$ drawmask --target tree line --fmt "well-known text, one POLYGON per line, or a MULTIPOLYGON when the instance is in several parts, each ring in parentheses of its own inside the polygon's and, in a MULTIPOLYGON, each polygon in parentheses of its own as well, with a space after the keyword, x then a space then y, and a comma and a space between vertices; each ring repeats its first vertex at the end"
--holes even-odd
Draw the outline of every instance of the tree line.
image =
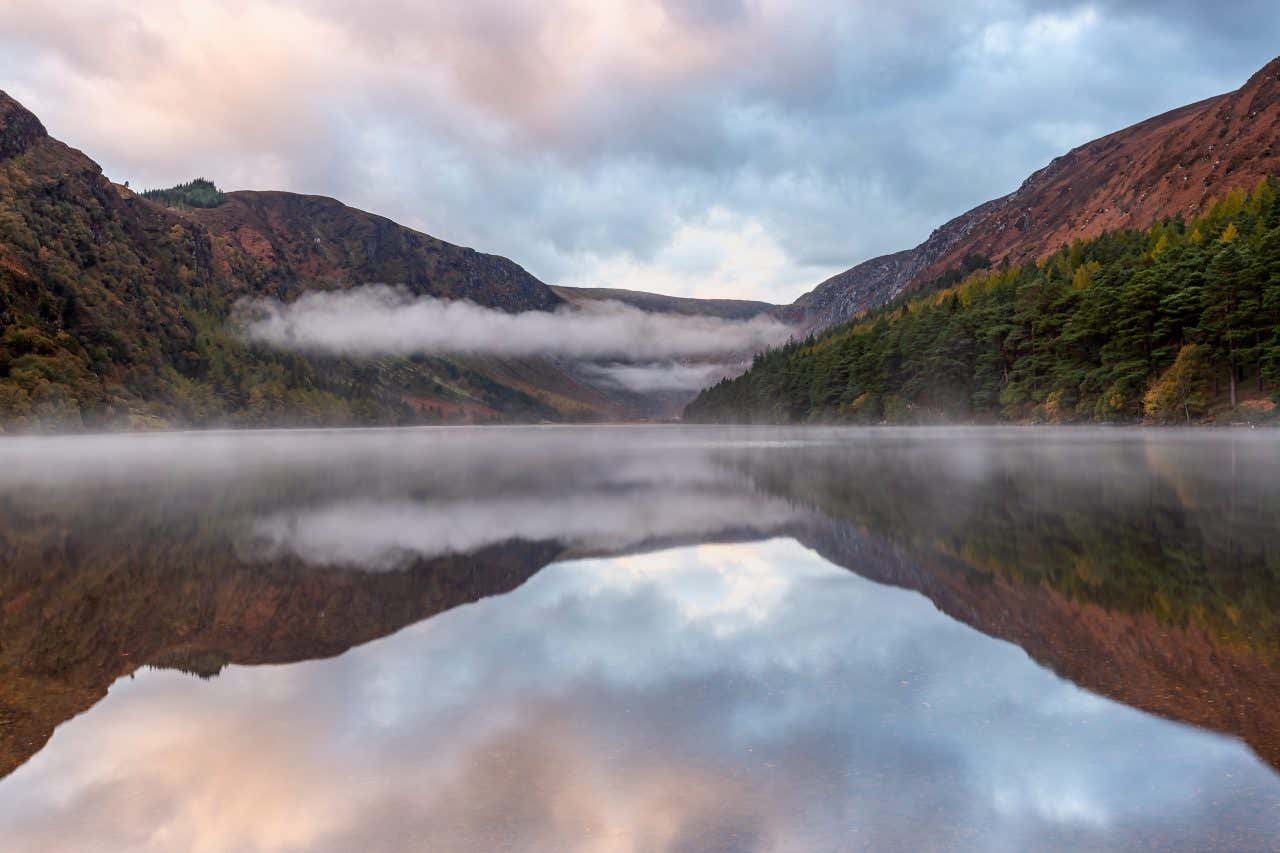
POLYGON ((211 208, 218 207, 226 201, 226 195, 211 181, 202 177, 168 188, 144 190, 141 195, 160 204, 171 207, 184 207, 211 208))
POLYGON ((814 336, 759 354, 746 374, 708 388, 685 409, 686 420, 752 422, 850 421, 863 423, 964 421, 1075 422, 1193 422, 1271 419, 1280 388, 1280 184, 1274 177, 1228 195, 1198 219, 1168 218, 1145 230, 1120 230, 1068 245, 1039 263, 991 265, 972 255, 961 266, 886 306, 814 336))

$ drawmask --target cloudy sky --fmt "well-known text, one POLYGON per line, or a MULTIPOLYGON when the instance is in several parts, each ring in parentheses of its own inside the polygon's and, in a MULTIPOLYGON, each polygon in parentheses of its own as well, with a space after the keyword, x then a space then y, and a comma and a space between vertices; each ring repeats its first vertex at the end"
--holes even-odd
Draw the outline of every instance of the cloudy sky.
POLYGON ((1195 0, 953 0, 812 0, 464 0, 345 2, 338 0, 3 0, 0 4, 0 85, 40 115, 52 133, 95 157, 112 178, 147 188, 206 174, 226 188, 275 188, 331 195, 455 242, 511 257, 551 283, 633 287, 677 294, 791 300, 826 276, 874 255, 912 246, 943 220, 1014 188, 1026 174, 1074 145, 1166 109, 1234 88, 1280 49, 1280 19, 1271 0, 1241 0, 1226 11, 1195 0))

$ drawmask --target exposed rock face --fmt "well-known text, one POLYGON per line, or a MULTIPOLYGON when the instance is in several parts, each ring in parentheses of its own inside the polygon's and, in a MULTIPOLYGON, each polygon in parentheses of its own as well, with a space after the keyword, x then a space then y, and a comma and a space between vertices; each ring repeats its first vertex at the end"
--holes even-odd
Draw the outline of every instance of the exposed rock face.
POLYGON ((839 323, 866 309, 887 302, 924 277, 924 273, 956 254, 956 247, 966 240, 1002 200, 996 200, 985 204, 951 221, 934 231, 926 241, 913 249, 871 259, 828 279, 790 305, 779 309, 775 313, 781 319, 808 329, 820 329, 839 323))
POLYGON ((906 289, 957 265, 970 252, 1015 262, 1041 259, 1074 240, 1094 237, 1108 230, 1147 227, 1164 217, 1198 214, 1232 190, 1252 188, 1261 178, 1280 173, 1280 57, 1252 76, 1239 90, 1176 109, 1076 148, 1031 175, 1015 192, 986 203, 946 223, 916 248, 867 261, 832 278, 782 311, 811 328, 825 327, 892 299, 906 289))
POLYGON ((331 198, 280 192, 229 192, 227 202, 217 207, 183 210, 183 215, 209 229, 218 270, 249 289, 289 299, 314 286, 349 287, 375 282, 400 285, 417 294, 449 299, 463 299, 504 311, 551 310, 564 303, 550 288, 510 260, 450 244, 378 216, 345 205, 331 198))
POLYGON ((37 141, 47 136, 46 130, 37 118, 5 93, 0 90, 0 159, 12 157, 21 153, 37 141))

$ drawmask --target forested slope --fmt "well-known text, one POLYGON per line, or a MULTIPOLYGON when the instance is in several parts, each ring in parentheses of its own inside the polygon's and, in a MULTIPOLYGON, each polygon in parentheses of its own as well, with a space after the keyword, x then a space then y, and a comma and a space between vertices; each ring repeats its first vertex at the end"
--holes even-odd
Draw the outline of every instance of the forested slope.
POLYGON ((1120 230, 1070 245, 1039 263, 1009 264, 944 275, 898 301, 824 333, 760 355, 747 373, 706 390, 685 410, 686 420, 784 422, 837 420, 857 422, 1016 421, 1173 422, 1271 420, 1280 375, 1280 182, 1267 178, 1249 192, 1234 190, 1197 220, 1166 219, 1145 230, 1120 230))

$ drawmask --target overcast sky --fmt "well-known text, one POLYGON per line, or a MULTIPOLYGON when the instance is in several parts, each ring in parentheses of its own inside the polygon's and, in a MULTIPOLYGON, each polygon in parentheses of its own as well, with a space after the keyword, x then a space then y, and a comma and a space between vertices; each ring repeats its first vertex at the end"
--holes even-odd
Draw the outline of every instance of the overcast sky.
POLYGON ((1280 51, 1280 19, 1273 0, 1244 0, 1222 7, 1195 0, 947 0, 816 0, 802 4, 767 0, 384 0, 357 4, 339 0, 134 0, 130 2, 0 0, 0 85, 37 113, 53 134, 95 157, 111 178, 147 188, 205 174, 225 188, 273 188, 330 195, 457 243, 511 257, 549 283, 630 287, 677 294, 791 300, 828 275, 875 255, 913 246, 944 220, 1014 188, 1028 173, 1070 147, 1158 112, 1231 89, 1280 51))

